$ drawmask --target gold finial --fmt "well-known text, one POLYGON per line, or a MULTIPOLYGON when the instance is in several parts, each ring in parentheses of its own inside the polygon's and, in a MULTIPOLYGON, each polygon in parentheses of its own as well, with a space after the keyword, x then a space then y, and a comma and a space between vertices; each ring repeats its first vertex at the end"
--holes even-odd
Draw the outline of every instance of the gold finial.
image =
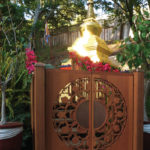
POLYGON ((93 0, 88 0, 87 4, 88 6, 88 13, 87 18, 95 18, 95 16, 93 6, 94 4, 93 0))

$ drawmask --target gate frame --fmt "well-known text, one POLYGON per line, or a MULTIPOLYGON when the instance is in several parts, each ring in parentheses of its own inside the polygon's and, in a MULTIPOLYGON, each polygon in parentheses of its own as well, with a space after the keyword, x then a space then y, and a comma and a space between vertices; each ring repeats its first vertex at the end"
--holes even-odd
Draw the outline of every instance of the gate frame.
MULTIPOLYGON (((31 86, 31 114, 32 130, 33 136, 34 150, 46 150, 46 145, 45 140, 46 142, 45 131, 45 105, 45 84, 46 80, 45 75, 46 69, 48 69, 45 64, 36 64, 31 86)), ((127 74, 132 74, 133 76, 133 124, 131 128, 133 128, 130 130, 133 130, 133 138, 132 136, 133 141, 132 146, 133 144, 133 149, 131 150, 143 150, 143 119, 144 97, 144 73, 142 72, 135 72, 131 73, 124 73, 127 74)), ((112 74, 115 74, 113 71, 112 74)), ((105 72, 102 73, 105 74, 105 72)))

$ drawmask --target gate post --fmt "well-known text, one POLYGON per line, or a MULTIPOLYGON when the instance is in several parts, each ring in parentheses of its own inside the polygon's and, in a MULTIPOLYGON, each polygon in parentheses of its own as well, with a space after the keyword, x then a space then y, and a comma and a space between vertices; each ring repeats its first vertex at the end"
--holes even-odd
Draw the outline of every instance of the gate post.
POLYGON ((33 116, 32 116, 34 119, 33 129, 34 135, 34 150, 45 150, 45 65, 43 64, 36 64, 35 69, 34 84, 34 92, 33 90, 34 95, 34 99, 33 104, 34 102, 33 116))
POLYGON ((143 150, 143 120, 144 112, 143 114, 144 100, 143 102, 144 96, 144 91, 143 93, 144 85, 144 73, 142 72, 135 72, 133 73, 134 75, 134 100, 133 109, 134 113, 133 128, 133 150, 143 150))

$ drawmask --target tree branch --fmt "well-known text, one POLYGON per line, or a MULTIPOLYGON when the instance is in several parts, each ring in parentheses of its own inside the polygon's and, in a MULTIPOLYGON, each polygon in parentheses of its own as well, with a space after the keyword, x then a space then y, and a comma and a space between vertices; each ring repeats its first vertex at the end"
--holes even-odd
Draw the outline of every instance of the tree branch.
POLYGON ((22 19, 22 20, 16 28, 16 29, 23 23, 24 19, 22 19))
MULTIPOLYGON (((9 15, 11 22, 13 32, 14 36, 15 44, 16 45, 17 45, 16 31, 15 27, 14 26, 14 25, 10 11, 9 5, 7 4, 9 15)), ((16 46, 15 46, 16 51, 18 54, 18 50, 17 46, 16 46)))
POLYGON ((37 23, 39 16, 41 12, 41 8, 40 4, 38 4, 36 10, 35 11, 34 20, 32 25, 32 29, 31 32, 29 36, 29 40, 28 47, 32 48, 31 47, 31 41, 33 34, 33 30, 35 26, 36 22, 37 23))
POLYGON ((5 82, 6 84, 7 85, 9 81, 13 78, 13 66, 12 64, 8 74, 8 77, 5 82))
POLYGON ((11 45, 9 39, 6 33, 3 28, 3 24, 2 26, 2 30, 6 38, 9 45, 10 47, 11 45))
POLYGON ((125 0, 126 5, 129 12, 130 12, 130 9, 128 4, 128 0, 125 0))
POLYGON ((113 0, 114 3, 124 11, 126 12, 126 8, 125 10, 120 4, 115 1, 117 0, 113 0))

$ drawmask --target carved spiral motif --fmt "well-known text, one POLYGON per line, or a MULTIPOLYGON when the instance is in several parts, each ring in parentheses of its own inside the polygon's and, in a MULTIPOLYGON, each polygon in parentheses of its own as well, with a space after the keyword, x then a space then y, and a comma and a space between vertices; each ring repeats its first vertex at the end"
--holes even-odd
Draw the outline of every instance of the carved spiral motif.
MULTIPOLYGON (((86 78, 81 78, 67 84, 59 93, 58 97, 53 106, 53 115, 52 113, 54 127, 59 137, 66 145, 70 147, 74 150, 82 150, 89 149, 90 140, 89 119, 89 104, 91 96, 91 84, 90 79, 86 78)), ((105 109, 105 114, 107 115, 103 118, 104 122, 97 126, 95 123, 100 119, 99 115, 95 116, 94 114, 94 135, 95 133, 94 140, 94 149, 100 150, 108 147, 116 141, 121 134, 125 126, 127 118, 127 110, 124 99, 122 95, 118 89, 111 83, 102 79, 94 79, 94 88, 92 88, 94 93, 94 106, 93 110, 96 115, 96 109, 100 108, 105 109)))

